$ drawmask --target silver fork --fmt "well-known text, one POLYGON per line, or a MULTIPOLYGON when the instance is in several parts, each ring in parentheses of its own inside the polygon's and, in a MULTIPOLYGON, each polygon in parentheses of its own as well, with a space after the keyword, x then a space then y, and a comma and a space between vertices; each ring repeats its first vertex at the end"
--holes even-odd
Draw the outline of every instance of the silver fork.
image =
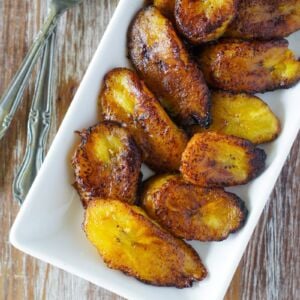
POLYGON ((20 103, 21 98, 28 79, 34 65, 41 54, 41 50, 45 44, 46 41, 56 26, 60 15, 71 7, 82 2, 84 0, 50 0, 49 11, 45 22, 33 43, 29 51, 15 76, 14 77, 8 88, 0 100, 0 139, 3 137, 7 130, 20 103))
POLYGON ((13 190, 14 198, 21 204, 22 204, 43 161, 45 154, 45 148, 51 123, 51 116, 53 99, 53 88, 52 84, 53 72, 53 62, 55 43, 55 30, 49 38, 48 42, 44 47, 42 57, 40 70, 38 74, 32 103, 29 114, 27 126, 27 140, 25 154, 13 183, 13 190))

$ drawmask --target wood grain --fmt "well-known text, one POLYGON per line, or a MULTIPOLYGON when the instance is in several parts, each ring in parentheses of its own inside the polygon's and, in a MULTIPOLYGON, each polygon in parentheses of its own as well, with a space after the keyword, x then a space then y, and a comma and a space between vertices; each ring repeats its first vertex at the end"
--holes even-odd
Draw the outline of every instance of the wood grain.
MULTIPOLYGON (((299 135, 269 201, 227 293, 226 299, 298 299, 300 286, 300 262, 299 258, 300 240, 299 224, 300 216, 299 204, 300 196, 300 154, 300 137, 299 135)), ((0 199, 1 203, 0 214, 0 299, 18 300, 23 299, 101 299, 110 300, 122 298, 58 269, 30 257, 11 247, 8 241, 8 234, 19 208, 12 196, 11 185, 17 169, 23 157, 26 134, 26 121, 35 81, 31 79, 22 104, 6 137, 0 141, 0 199)), ((56 75, 55 106, 56 113, 53 118, 50 141, 52 140, 72 99, 78 85, 99 42, 107 24, 119 0, 85 0, 83 4, 64 15, 60 23, 58 33, 58 48, 56 60, 57 71, 56 75)), ((20 63, 40 26, 46 12, 45 0, 0 0, 0 95, 4 90, 20 63)))

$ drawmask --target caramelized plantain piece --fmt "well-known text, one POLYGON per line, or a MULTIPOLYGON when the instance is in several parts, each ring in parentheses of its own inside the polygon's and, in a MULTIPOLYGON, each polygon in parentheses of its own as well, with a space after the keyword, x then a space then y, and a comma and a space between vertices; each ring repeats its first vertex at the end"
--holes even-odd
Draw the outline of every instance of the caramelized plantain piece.
POLYGON ((214 132, 196 133, 189 142, 182 156, 181 171, 185 180, 197 185, 209 187, 215 187, 230 186, 244 184, 256 177, 264 170, 266 155, 262 149, 257 148, 249 141, 233 136, 226 135, 214 132))
POLYGON ((141 157, 140 152, 133 139, 121 125, 115 122, 110 122, 106 121, 96 125, 80 132, 81 142, 77 148, 72 159, 72 164, 75 175, 75 182, 74 186, 77 190, 85 208, 89 201, 95 197, 110 198, 114 198, 131 203, 135 202, 140 177, 141 157))
POLYGON ((153 0, 153 5, 161 11, 161 13, 162 13, 169 18, 172 19, 174 18, 175 0, 153 0))
POLYGON ((133 71, 123 68, 119 68, 111 71, 105 76, 104 85, 99 97, 100 108, 102 116, 105 120, 112 120, 125 123, 128 130, 133 136, 143 155, 143 160, 149 167, 158 172, 178 170, 180 166, 181 156, 187 144, 187 138, 184 132, 177 127, 171 120, 154 96, 133 71))
POLYGON ((179 175, 162 175, 151 178, 145 185, 142 195, 142 205, 148 215, 173 234, 178 237, 189 240, 212 241, 218 241, 226 239, 230 233, 236 232, 244 225, 247 215, 247 210, 242 200, 234 194, 226 192, 220 188, 204 188, 188 183, 179 175))
POLYGON ((280 132, 281 128, 279 119, 274 114, 266 103, 259 98, 255 96, 247 94, 235 94, 219 91, 214 91, 212 94, 212 119, 213 121, 211 125, 208 129, 204 129, 196 125, 190 127, 189 130, 193 135, 198 132, 213 131, 243 138, 248 140, 255 144, 259 144, 272 141, 277 137, 280 132))
POLYGON ((225 35, 232 37, 254 39, 252 38, 267 39, 282 38, 300 29, 300 0, 295 0, 240 0, 236 19, 232 23, 229 27, 225 35))
POLYGON ((224 40, 212 45, 208 45, 199 55, 198 60, 208 84, 212 87, 235 92, 246 92, 250 93, 270 91, 276 89, 289 87, 296 83, 300 78, 300 62, 297 61, 292 51, 288 49, 288 42, 282 38, 282 40, 266 41, 252 41, 230 40, 224 40))
POLYGON ((187 287, 192 285, 193 281, 200 281, 205 277, 207 272, 195 250, 183 241, 174 237, 149 218, 142 209, 136 206, 132 206, 117 200, 109 200, 97 199, 89 203, 85 216, 84 227, 87 237, 97 249, 104 261, 110 268, 119 270, 146 283, 161 286, 175 286, 179 288, 187 287))
POLYGON ((175 7, 175 17, 178 30, 193 44, 198 44, 214 40, 220 37, 225 31, 236 15, 238 0, 210 0, 206 1, 200 0, 177 0, 175 7))
POLYGON ((197 65, 189 56, 181 41, 177 35, 170 21, 161 14, 155 7, 150 6, 141 10, 135 18, 129 30, 129 54, 132 61, 139 74, 145 81, 147 85, 159 98, 162 104, 175 119, 182 124, 198 124, 202 126, 207 126, 210 120, 209 109, 210 109, 209 92, 202 74, 197 65))

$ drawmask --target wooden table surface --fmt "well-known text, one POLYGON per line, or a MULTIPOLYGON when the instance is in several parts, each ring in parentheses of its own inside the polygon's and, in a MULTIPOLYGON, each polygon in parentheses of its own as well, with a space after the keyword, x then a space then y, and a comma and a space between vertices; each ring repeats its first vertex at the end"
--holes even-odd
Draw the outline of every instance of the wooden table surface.
MULTIPOLYGON (((300 136, 298 136, 289 157, 247 249, 226 295, 226 299, 298 299, 300 294, 300 262, 299 258, 300 238, 300 201, 300 156, 299 152, 300 136)), ((104 299, 109 300, 121 298, 86 281, 28 256, 13 248, 8 242, 8 234, 19 208, 12 195, 11 185, 19 165, 22 161, 26 139, 26 122, 31 99, 34 88, 34 79, 31 79, 22 104, 6 137, 0 141, 0 198, 1 202, 0 215, 0 299, 20 300, 25 299, 104 299)), ((55 100, 55 112, 51 132, 50 143, 61 122, 82 77, 119 0, 85 0, 83 5, 70 11, 61 19, 58 35, 58 49, 56 57, 55 100)), ((46 1, 38 0, 0 0, 0 96, 19 66, 41 24, 46 12, 46 1)))

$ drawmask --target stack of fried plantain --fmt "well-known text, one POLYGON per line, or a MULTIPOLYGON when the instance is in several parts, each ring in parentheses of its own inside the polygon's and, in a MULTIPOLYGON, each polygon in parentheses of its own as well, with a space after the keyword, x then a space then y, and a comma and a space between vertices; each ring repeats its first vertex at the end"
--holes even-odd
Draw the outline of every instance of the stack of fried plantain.
POLYGON ((285 37, 300 29, 300 4, 299 0, 242 0, 235 1, 231 0, 209 0, 205 1, 199 0, 153 0, 149 1, 162 12, 166 16, 176 23, 178 30, 182 32, 184 36, 192 42, 195 40, 198 42, 203 41, 213 40, 210 35, 213 32, 219 31, 219 35, 215 36, 216 39, 222 35, 227 37, 231 37, 243 39, 263 39, 267 40, 281 38, 285 37), (203 33, 206 29, 206 35, 203 40, 203 33), (202 23, 201 27, 197 26, 202 23))
POLYGON ((237 1, 231 0, 223 0, 219 1, 213 0, 206 1, 198 0, 153 0, 153 5, 159 9, 162 13, 170 18, 178 31, 188 42, 198 45, 214 40, 214 43, 202 46, 196 56, 206 81, 211 88, 220 89, 237 93, 243 92, 252 93, 270 91, 280 88, 288 88, 300 80, 300 63, 288 48, 288 42, 283 38, 300 29, 300 2, 296 0, 241 0, 237 1))
POLYGON ((220 241, 242 228, 246 221, 248 212, 244 202, 236 195, 225 191, 225 187, 247 183, 261 174, 265 168, 266 153, 256 145, 273 141, 280 133, 280 121, 266 104, 253 93, 289 87, 300 80, 300 63, 288 48, 288 42, 282 38, 300 28, 299 1, 267 0, 250 1, 246 0, 153 0, 151 5, 138 12, 128 29, 128 45, 129 57, 137 72, 124 68, 116 68, 106 74, 99 98, 100 123, 80 133, 81 141, 72 159, 76 188, 86 209, 83 227, 87 236, 110 268, 117 269, 146 283, 162 286, 188 287, 206 277, 207 272, 197 252, 183 240, 220 241), (141 185, 140 167, 142 162, 149 166, 156 174, 141 185), (192 55, 189 50, 200 44, 202 48, 196 48, 192 55), (270 10, 277 21, 268 17, 270 10))

